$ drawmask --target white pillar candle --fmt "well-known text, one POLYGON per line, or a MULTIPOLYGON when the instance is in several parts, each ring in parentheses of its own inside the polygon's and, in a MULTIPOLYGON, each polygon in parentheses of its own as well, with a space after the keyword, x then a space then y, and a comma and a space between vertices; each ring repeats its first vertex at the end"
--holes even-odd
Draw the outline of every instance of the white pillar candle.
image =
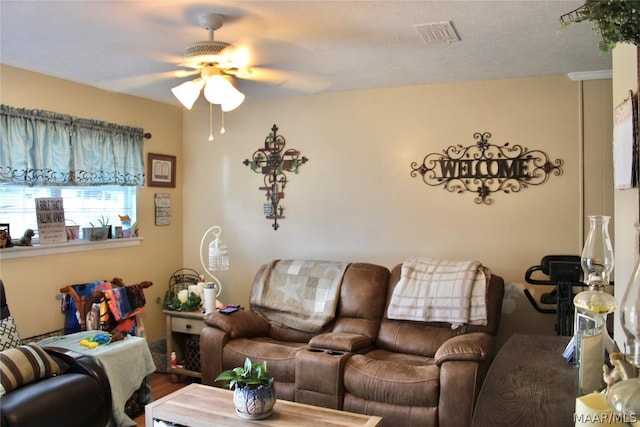
POLYGON ((216 289, 214 288, 205 288, 204 291, 204 304, 205 314, 211 313, 215 311, 216 307, 216 289))

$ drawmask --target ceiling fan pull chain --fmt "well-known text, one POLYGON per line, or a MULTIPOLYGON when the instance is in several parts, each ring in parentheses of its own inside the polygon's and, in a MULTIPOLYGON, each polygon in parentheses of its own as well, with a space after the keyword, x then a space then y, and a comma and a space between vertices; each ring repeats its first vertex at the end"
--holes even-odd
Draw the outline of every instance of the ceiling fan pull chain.
POLYGON ((221 110, 221 125, 220 134, 225 134, 226 130, 224 124, 224 110, 221 110))
POLYGON ((209 118, 210 130, 210 134, 208 139, 209 141, 213 141, 214 139, 212 131, 213 123, 212 108, 213 104, 209 103, 209 118))

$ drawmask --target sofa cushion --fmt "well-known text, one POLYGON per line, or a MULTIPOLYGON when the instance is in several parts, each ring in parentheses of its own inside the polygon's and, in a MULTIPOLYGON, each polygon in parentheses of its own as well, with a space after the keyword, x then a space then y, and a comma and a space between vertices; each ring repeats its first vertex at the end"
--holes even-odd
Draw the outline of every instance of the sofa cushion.
POLYGON ((18 332, 13 316, 9 316, 0 320, 0 351, 2 351, 19 346, 21 343, 21 339, 18 332))
POLYGON ((440 370, 431 358, 423 357, 391 352, 384 350, 375 350, 364 355, 354 355, 347 362, 344 373, 344 383, 346 392, 367 400, 402 406, 414 406, 437 407, 439 402, 440 370))
POLYGON ((42 348, 35 344, 28 344, 0 352, 0 395, 4 394, 25 385, 38 380, 56 375, 60 373, 60 367, 42 348))
POLYGON ((384 349, 392 352, 410 354, 425 357, 434 357, 438 349, 448 340, 460 334, 463 328, 453 329, 449 327, 442 327, 427 323, 392 320, 386 319, 382 320, 376 343, 378 348, 384 349))
POLYGON ((369 338, 365 336, 357 334, 334 332, 323 334, 314 337, 309 342, 309 346, 317 348, 351 352, 363 352, 372 348, 373 344, 369 338))

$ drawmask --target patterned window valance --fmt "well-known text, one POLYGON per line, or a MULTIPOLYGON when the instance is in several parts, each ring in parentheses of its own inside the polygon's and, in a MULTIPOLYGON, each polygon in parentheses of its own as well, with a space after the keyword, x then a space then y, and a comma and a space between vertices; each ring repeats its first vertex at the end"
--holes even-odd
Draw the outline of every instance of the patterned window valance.
POLYGON ((144 186, 144 160, 142 143, 144 136, 143 130, 94 120, 78 118, 58 113, 39 110, 29 110, 0 105, 0 183, 13 183, 23 185, 112 185, 144 186))

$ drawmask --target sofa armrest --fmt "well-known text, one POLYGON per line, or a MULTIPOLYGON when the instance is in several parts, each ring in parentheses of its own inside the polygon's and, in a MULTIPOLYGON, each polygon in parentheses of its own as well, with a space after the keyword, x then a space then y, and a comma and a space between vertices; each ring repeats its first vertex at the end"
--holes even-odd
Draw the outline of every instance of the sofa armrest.
POLYGON ((486 333, 476 332, 453 337, 444 342, 436 352, 434 358, 437 365, 439 366, 448 361, 472 361, 483 362, 490 358, 494 340, 493 336, 486 333))
MULTIPOLYGON (((53 395, 54 388, 57 396, 63 395, 76 404, 84 404, 89 408, 82 413, 94 413, 91 420, 80 420, 81 424, 89 426, 102 426, 108 424, 112 414, 112 394, 110 382, 106 373, 99 363, 93 357, 60 347, 46 346, 42 347, 57 363, 66 365, 66 370, 55 377, 55 381, 47 383, 43 381, 31 384, 31 388, 26 394, 32 398, 33 402, 29 404, 29 398, 21 398, 26 405, 31 415, 40 413, 37 408, 39 404, 45 406, 58 403, 55 397, 43 397, 53 395), (76 374, 91 377, 97 388, 91 388, 81 381, 68 379, 76 374), (63 388, 74 384, 74 392, 69 392, 63 388), (92 402, 88 403, 82 402, 83 394, 92 402), (98 389, 100 394, 92 394, 98 389), (38 397, 38 391, 43 395, 38 397)), ((70 419, 54 416, 55 421, 51 419, 51 425, 72 425, 70 419)), ((50 415, 61 414, 65 413, 64 404, 60 403, 55 410, 47 407, 46 412, 50 415)), ((78 415, 69 411, 72 419, 78 415)))
POLYGON ((374 347, 369 337, 360 334, 337 332, 331 332, 329 333, 321 334, 314 337, 308 342, 311 347, 332 350, 351 352, 363 352, 374 347))
POLYGON ((228 314, 223 314, 216 311, 208 314, 203 318, 206 325, 220 329, 230 336, 230 338, 247 338, 261 336, 268 336, 269 330, 269 323, 257 314, 251 311, 245 310, 241 310, 228 314))
POLYGON ((60 347, 49 346, 43 348, 47 353, 55 359, 61 361, 68 366, 68 372, 72 372, 90 376, 96 380, 105 391, 109 402, 107 406, 111 406, 110 402, 112 397, 111 392, 110 382, 107 375, 103 369, 94 358, 60 347))

